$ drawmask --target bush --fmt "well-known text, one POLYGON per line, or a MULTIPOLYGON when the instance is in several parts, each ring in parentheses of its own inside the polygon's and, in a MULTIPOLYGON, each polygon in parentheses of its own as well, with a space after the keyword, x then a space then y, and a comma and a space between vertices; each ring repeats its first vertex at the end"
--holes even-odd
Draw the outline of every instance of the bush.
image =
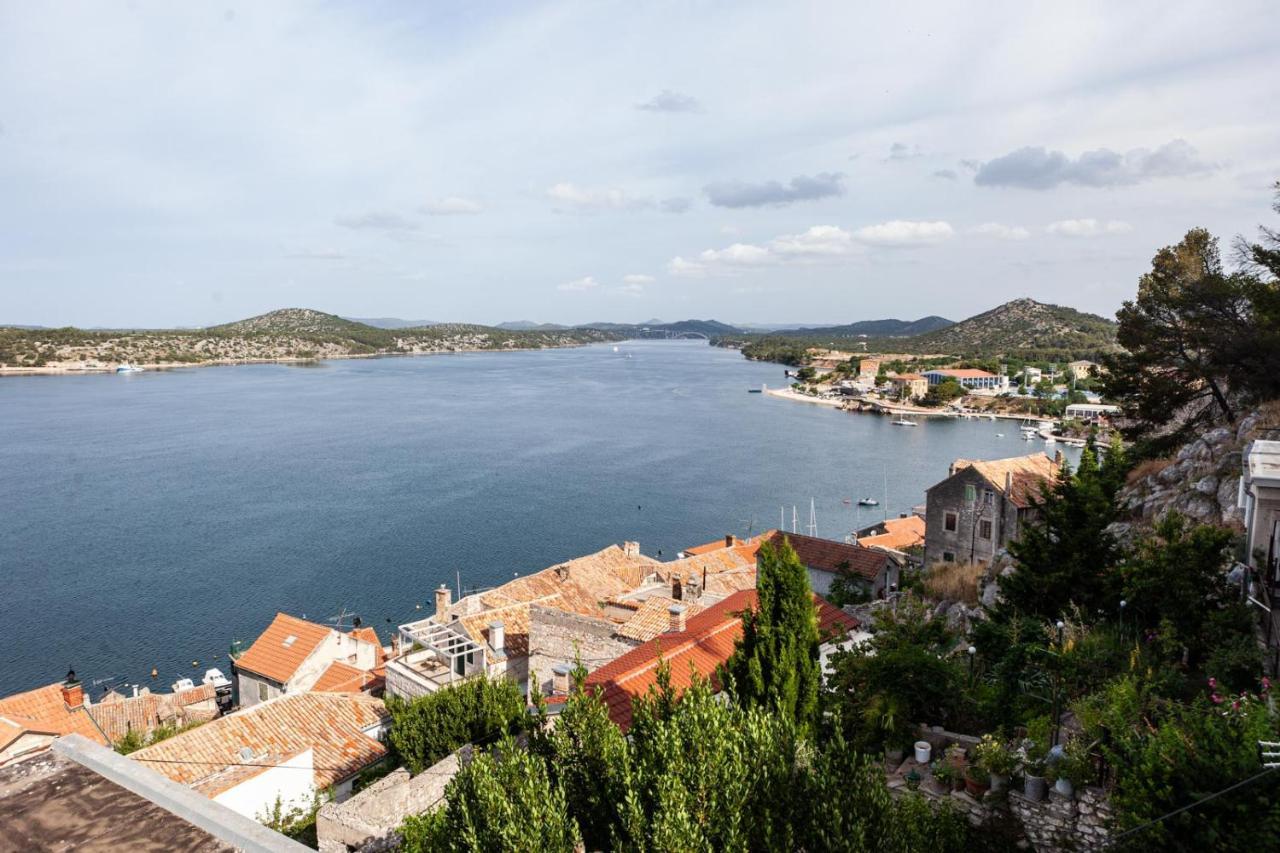
POLYGON ((476 678, 410 701, 391 695, 386 698, 386 705, 393 718, 388 743, 412 774, 416 775, 466 744, 492 741, 504 734, 513 734, 525 728, 528 716, 524 697, 515 683, 505 679, 476 678))
POLYGON ((947 600, 960 601, 970 605, 976 605, 978 601, 978 581, 984 576, 986 568, 982 563, 937 563, 926 570, 922 578, 921 589, 924 594, 937 601, 947 600))

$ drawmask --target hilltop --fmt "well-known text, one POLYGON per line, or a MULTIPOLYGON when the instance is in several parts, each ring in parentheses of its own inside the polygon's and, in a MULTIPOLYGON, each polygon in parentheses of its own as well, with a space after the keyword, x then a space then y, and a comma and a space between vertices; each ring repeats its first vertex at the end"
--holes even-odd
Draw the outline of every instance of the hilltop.
POLYGON ((1116 345, 1116 322, 1067 307, 1042 303, 1026 298, 1009 302, 948 327, 914 337, 911 342, 914 352, 944 352, 965 355, 982 355, 1058 351, 1066 353, 1091 354, 1114 349, 1116 345))
POLYGON ((389 354, 418 354, 505 349, 533 349, 570 346, 621 339, 621 334, 599 329, 575 329, 552 331, 522 331, 467 324, 450 324, 390 329, 377 327, 307 308, 285 308, 242 320, 201 329, 95 331, 74 328, 38 329, 0 328, 0 370, 53 372, 112 369, 124 363, 153 366, 225 364, 261 361, 295 361, 389 354))
POLYGON ((863 337, 909 337, 921 335, 954 326, 954 321, 935 315, 931 315, 914 321, 907 321, 896 319, 872 320, 833 326, 812 326, 794 329, 779 329, 774 334, 791 337, 817 337, 828 336, 838 338, 863 337))

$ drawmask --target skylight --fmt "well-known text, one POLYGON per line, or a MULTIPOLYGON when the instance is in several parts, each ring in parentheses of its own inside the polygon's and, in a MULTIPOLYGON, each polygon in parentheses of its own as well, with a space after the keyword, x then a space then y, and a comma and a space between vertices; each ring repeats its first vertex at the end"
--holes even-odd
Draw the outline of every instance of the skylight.
POLYGON ((282 645, 286 648, 290 648, 297 639, 296 635, 288 635, 284 640, 282 645))

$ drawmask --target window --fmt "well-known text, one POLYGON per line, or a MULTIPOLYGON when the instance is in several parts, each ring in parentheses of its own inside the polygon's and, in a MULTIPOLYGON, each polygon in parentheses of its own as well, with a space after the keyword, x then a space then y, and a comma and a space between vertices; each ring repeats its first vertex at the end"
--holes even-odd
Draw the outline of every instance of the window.
POLYGON ((979 536, 983 539, 990 540, 992 536, 992 522, 989 520, 981 520, 979 526, 979 536))
POLYGON ((972 484, 965 484, 965 501, 968 503, 973 503, 976 499, 976 487, 972 484))
POLYGON ((993 504, 994 498, 994 490, 986 489, 983 496, 984 504, 989 506, 993 504))
POLYGON ((267 685, 260 682, 258 685, 258 699, 261 703, 267 701, 269 697, 268 693, 269 693, 267 685))
POLYGON ((956 532, 958 525, 958 515, 954 512, 946 512, 944 516, 944 527, 947 532, 956 532))
POLYGON ((947 551, 943 553, 943 561, 949 563, 955 562, 955 553, 947 551))

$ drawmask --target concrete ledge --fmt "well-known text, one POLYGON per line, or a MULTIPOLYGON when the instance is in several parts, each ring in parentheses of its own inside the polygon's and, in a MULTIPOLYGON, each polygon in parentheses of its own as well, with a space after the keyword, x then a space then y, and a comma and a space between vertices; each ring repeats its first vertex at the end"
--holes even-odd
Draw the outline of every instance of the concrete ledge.
POLYGON ((91 770, 104 778, 149 801, 215 837, 250 853, 304 853, 308 848, 254 821, 179 784, 141 764, 76 734, 57 739, 51 747, 55 753, 91 770))

